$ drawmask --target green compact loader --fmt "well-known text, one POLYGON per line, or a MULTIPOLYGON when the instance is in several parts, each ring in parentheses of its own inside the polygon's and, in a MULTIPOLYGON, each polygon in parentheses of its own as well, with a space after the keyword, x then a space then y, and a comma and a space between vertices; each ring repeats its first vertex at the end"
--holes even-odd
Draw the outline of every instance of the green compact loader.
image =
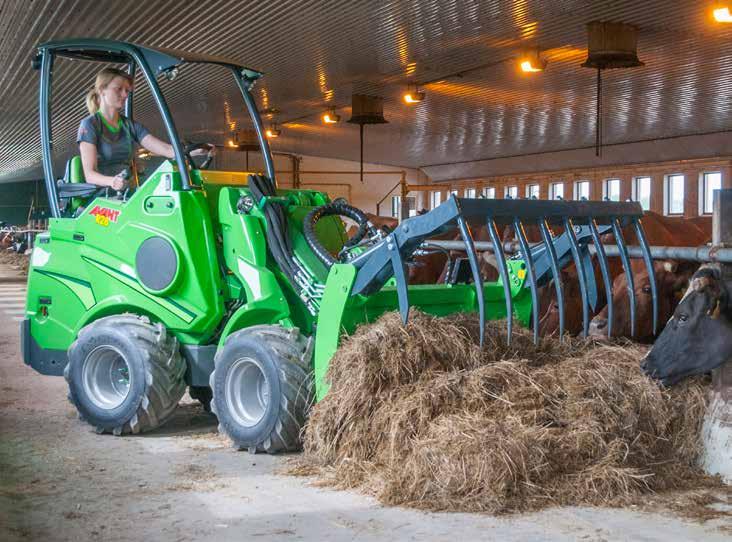
MULTIPOLYGON (((41 374, 65 376, 70 399, 83 419, 101 433, 125 434, 151 430, 168 420, 186 389, 218 417, 220 428, 239 448, 272 453, 297 449, 310 406, 327 393, 326 371, 342 335, 388 311, 399 310, 406 322, 410 305, 435 315, 475 311, 481 320, 506 318, 509 341, 513 319, 528 327, 539 320, 538 288, 553 287, 561 308, 564 294, 559 269, 573 264, 580 283, 586 331, 590 309, 598 300, 592 262, 600 263, 606 290, 612 287, 599 235, 614 233, 626 270, 630 264, 622 239, 622 227, 633 227, 643 241, 640 205, 628 202, 451 199, 426 214, 404 220, 392 231, 378 231, 361 211, 318 191, 278 189, 271 154, 251 91, 260 73, 226 59, 105 40, 75 39, 41 44, 33 66, 40 71, 40 121, 44 172, 51 214, 49 230, 37 236, 28 277, 26 317, 21 325, 23 360, 41 374), (59 57, 125 65, 147 83, 175 152, 175 159, 163 162, 131 195, 102 193, 98 186, 85 183, 78 157, 70 158, 63 178, 57 179, 53 168, 50 100, 54 58, 59 57), (196 145, 183 146, 157 79, 172 75, 184 63, 208 63, 231 71, 254 126, 265 165, 265 174, 213 171, 195 164, 189 153, 196 145), (405 270, 415 255, 431 250, 429 238, 451 231, 464 242, 465 256, 450 262, 451 271, 443 284, 409 286, 405 270), (495 284, 482 281, 471 229, 485 225, 492 241, 501 277, 495 284), (511 258, 505 256, 497 228, 512 224, 522 250, 511 258), (542 241, 530 245, 523 224, 537 226, 542 241), (348 239, 341 216, 357 222, 358 232, 348 239), (591 259, 590 243, 598 259, 591 259)), ((644 257, 652 274, 647 245, 643 240, 644 257)))

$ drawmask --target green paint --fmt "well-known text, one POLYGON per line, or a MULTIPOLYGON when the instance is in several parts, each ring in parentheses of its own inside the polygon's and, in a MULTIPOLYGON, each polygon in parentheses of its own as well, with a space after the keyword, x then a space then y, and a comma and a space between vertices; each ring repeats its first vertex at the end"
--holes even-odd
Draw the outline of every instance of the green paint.
POLYGON ((34 269, 34 272, 53 278, 71 290, 82 303, 88 311, 96 302, 91 286, 88 282, 58 273, 50 272, 39 269, 34 269))
MULTIPOLYGON (((314 363, 317 397, 321 400, 327 391, 326 372, 343 333, 352 333, 360 324, 374 321, 385 312, 396 310, 399 304, 393 281, 371 296, 350 295, 357 270, 350 264, 335 264, 329 271, 310 249, 303 235, 303 221, 309 211, 330 201, 325 193, 303 190, 281 190, 262 204, 284 204, 293 252, 310 275, 311 285, 324 287, 324 297, 311 299, 316 315, 312 314, 273 260, 267 248, 266 222, 262 209, 255 205, 247 214, 237 207, 242 198, 251 197, 244 175, 236 173, 191 171, 191 178, 201 189, 182 191, 180 177, 175 166, 165 161, 126 202, 102 198, 84 202, 84 211, 76 218, 51 219, 48 240, 42 247, 49 256, 43 267, 30 270, 28 289, 29 300, 52 296, 54 304, 46 317, 30 303, 27 312, 34 338, 42 348, 68 349, 82 327, 100 317, 127 312, 144 314, 161 323, 184 344, 222 344, 228 336, 240 329, 259 324, 275 324, 299 328, 304 335, 316 334, 314 363), (163 297, 146 290, 135 275, 135 256, 140 245, 151 236, 162 236, 175 244, 179 259, 178 278, 163 297), (98 205, 117 219, 99 224, 88 212, 98 205)), ((477 299, 473 285, 428 285, 408 287, 410 306, 438 316, 477 310, 477 299)), ((515 315, 525 326, 529 321, 531 304, 522 261, 510 260, 509 277, 515 315)), ((327 217, 317 223, 316 232, 325 249, 337 254, 347 237, 342 223, 337 217, 327 217)), ((487 319, 506 318, 503 285, 499 282, 483 285, 487 319)))

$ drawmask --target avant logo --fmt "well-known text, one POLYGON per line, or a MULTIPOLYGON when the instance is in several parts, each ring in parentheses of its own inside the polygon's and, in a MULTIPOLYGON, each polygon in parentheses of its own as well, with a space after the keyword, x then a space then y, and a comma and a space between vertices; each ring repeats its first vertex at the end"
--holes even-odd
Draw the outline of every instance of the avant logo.
POLYGON ((108 226, 110 222, 117 222, 120 211, 107 208, 96 205, 88 214, 95 216, 95 220, 97 224, 104 226, 108 226))

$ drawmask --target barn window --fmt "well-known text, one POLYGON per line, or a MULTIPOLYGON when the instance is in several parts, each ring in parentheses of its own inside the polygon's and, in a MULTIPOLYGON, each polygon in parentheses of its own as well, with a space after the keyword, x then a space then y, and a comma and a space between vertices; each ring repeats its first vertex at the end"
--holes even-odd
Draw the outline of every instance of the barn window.
POLYGON ((603 197, 611 201, 620 201, 621 179, 607 179, 603 184, 603 197))
POLYGON ((639 202, 643 210, 650 210, 651 182, 651 177, 647 176, 641 176, 639 177, 635 177, 633 183, 633 200, 639 202))
POLYGON ((440 205, 441 201, 441 197, 442 195, 441 191, 431 191, 430 194, 430 208, 433 209, 440 205))
POLYGON ((549 192, 549 196, 551 200, 564 199, 564 183, 560 182, 555 183, 551 183, 549 192))
POLYGON ((456 189, 451 189, 450 191, 449 189, 449 194, 448 198, 451 196, 459 197, 459 191, 456 189))
POLYGON ((482 190, 482 194, 484 198, 489 199, 495 199, 495 188, 493 187, 484 187, 482 190))
POLYGON ((476 196, 476 189, 474 188, 467 188, 464 193, 466 198, 475 198, 476 196))
POLYGON ((540 196, 540 185, 536 184, 529 184, 528 186, 527 184, 526 194, 527 198, 534 198, 538 199, 540 196))
POLYGON ((700 201, 700 214, 713 214, 713 196, 714 190, 722 189, 722 179, 721 172, 706 172, 701 174, 701 183, 700 192, 701 196, 700 201))
POLYGON ((506 186, 505 188, 505 192, 504 194, 505 198, 516 199, 518 199, 518 186, 506 186))
POLYGON ((684 212, 684 175, 680 174, 674 174, 666 176, 664 200, 664 210, 666 215, 682 215, 684 212))
POLYGON ((590 199, 590 181, 576 181, 574 184, 574 200, 580 200, 584 198, 588 200, 590 199))
MULTIPOLYGON (((392 205, 391 214, 393 218, 399 218, 400 213, 401 197, 399 196, 392 196, 392 205)), ((408 216, 416 216, 416 198, 412 196, 407 198, 408 216)))

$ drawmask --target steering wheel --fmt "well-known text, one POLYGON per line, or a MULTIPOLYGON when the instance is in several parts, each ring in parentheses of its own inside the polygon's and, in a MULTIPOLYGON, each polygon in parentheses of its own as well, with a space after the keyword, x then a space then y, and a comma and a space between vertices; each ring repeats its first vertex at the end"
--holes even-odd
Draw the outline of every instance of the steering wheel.
POLYGON ((184 148, 184 153, 190 164, 197 169, 207 169, 210 165, 213 159, 212 151, 214 150, 215 146, 208 143, 189 143, 184 148), (190 152, 200 149, 204 149, 208 151, 208 155, 206 157, 200 164, 196 164, 190 152))

